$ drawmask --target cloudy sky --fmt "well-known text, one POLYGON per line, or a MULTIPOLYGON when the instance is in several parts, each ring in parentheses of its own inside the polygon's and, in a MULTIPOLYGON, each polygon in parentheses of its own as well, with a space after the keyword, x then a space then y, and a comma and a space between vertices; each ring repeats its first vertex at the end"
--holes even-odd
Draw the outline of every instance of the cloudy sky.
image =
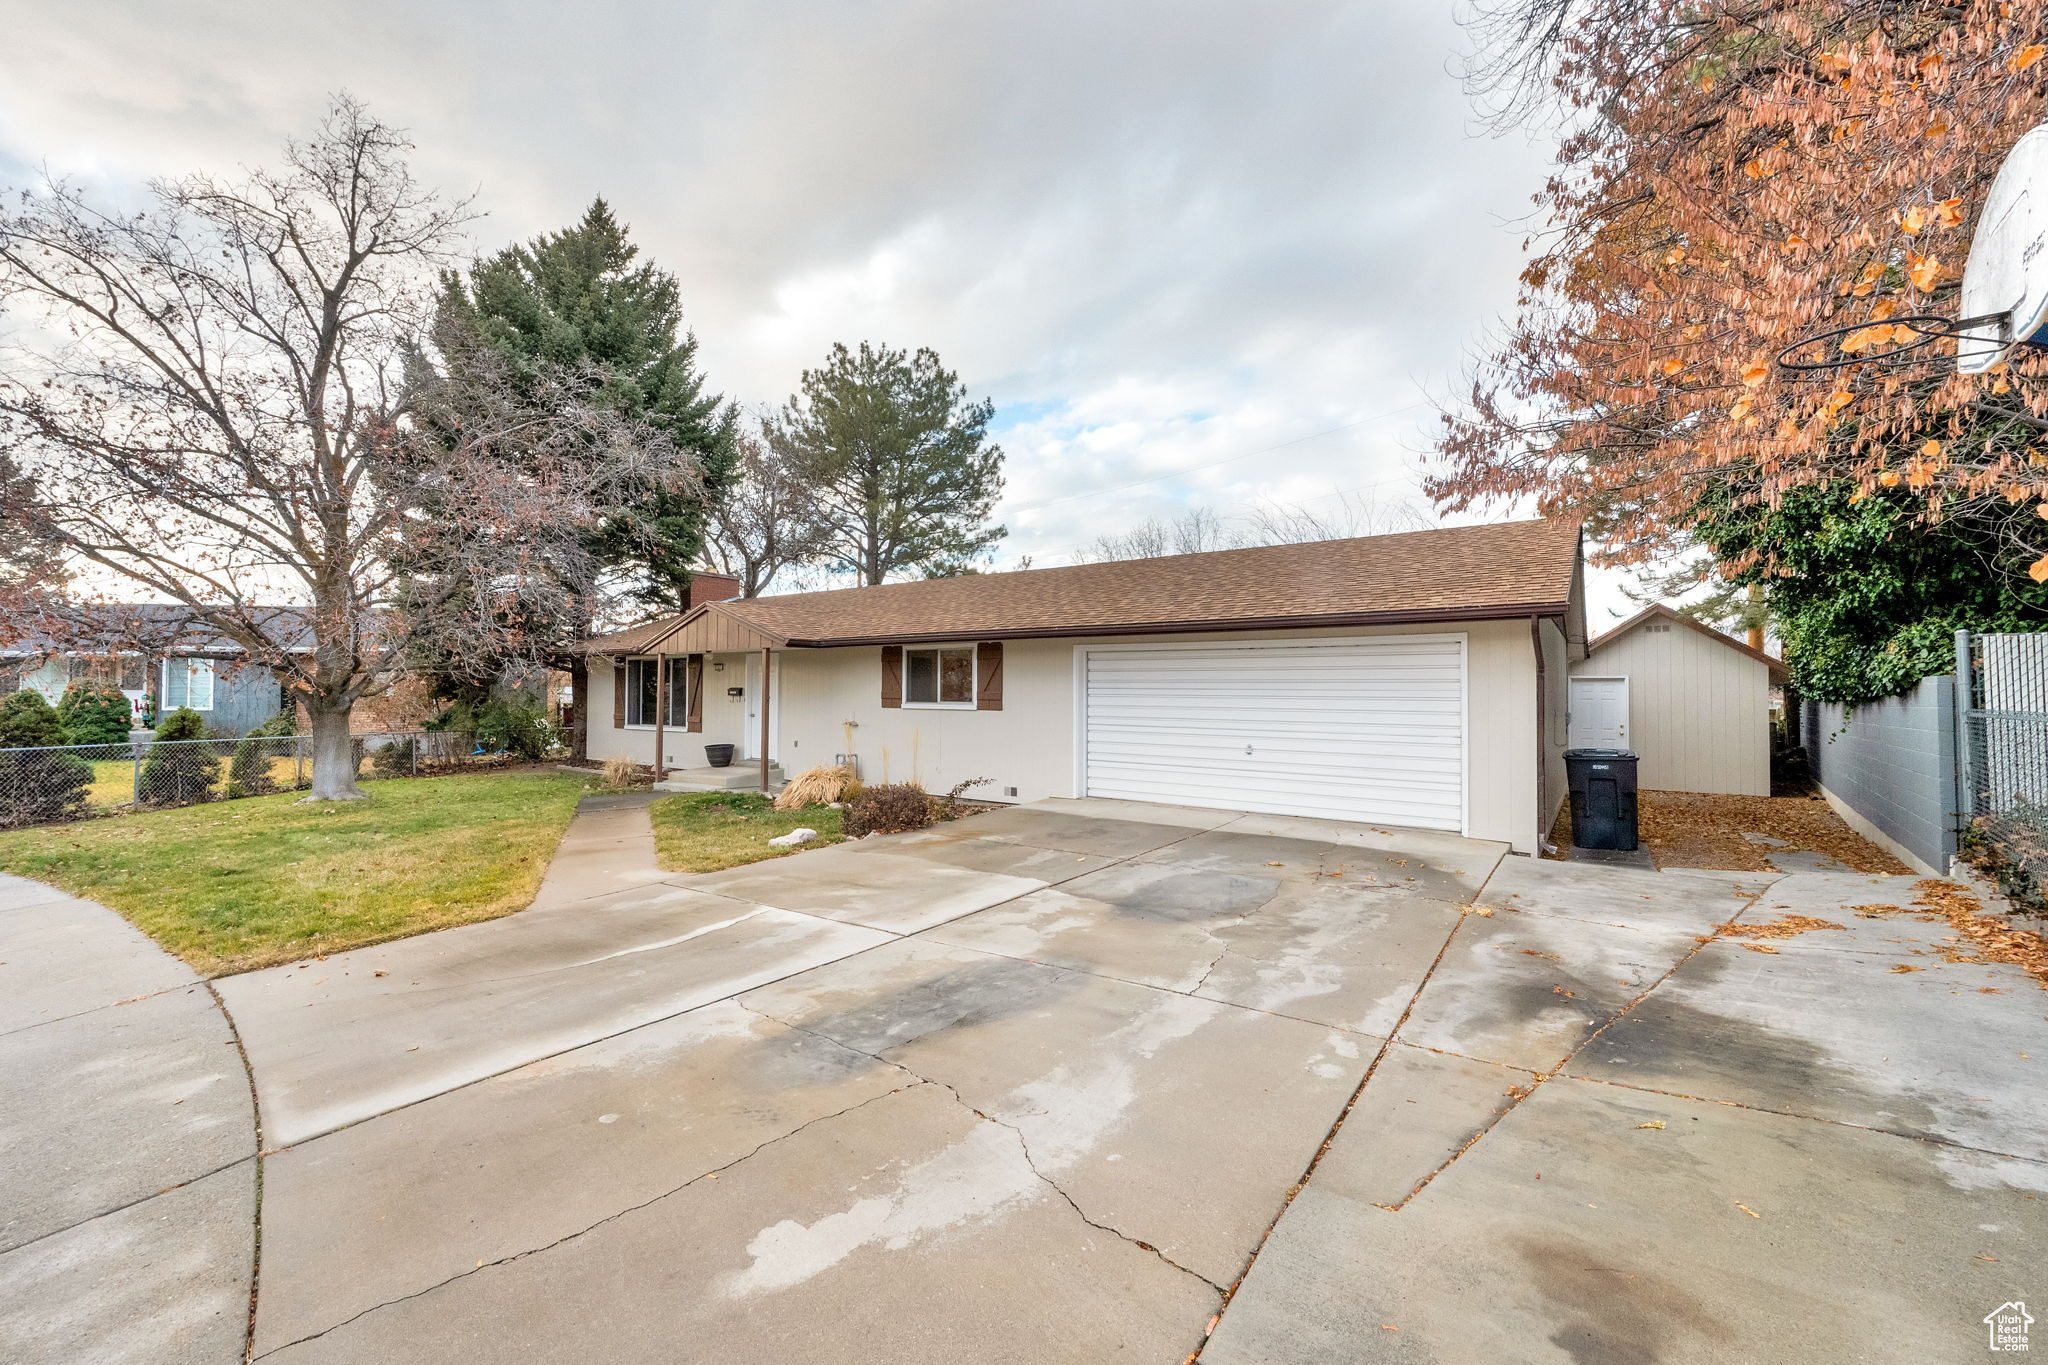
POLYGON ((1060 564, 1099 533, 1193 506, 1411 504, 1436 421, 1429 400, 1456 389, 1469 357, 1511 303, 1525 215, 1548 162, 1541 139, 1479 135, 1451 67, 1462 48, 1448 0, 1275 0, 1246 4, 755 0, 691 4, 356 0, 346 5, 124 0, 77 5, 0 1, 0 181, 17 183, 39 163, 119 189, 156 174, 264 162, 344 87, 414 135, 420 175, 478 200, 480 248, 565 225, 602 193, 653 257, 678 275, 712 383, 750 407, 772 407, 835 340, 930 346, 996 407, 1008 468, 1005 559, 1060 564))

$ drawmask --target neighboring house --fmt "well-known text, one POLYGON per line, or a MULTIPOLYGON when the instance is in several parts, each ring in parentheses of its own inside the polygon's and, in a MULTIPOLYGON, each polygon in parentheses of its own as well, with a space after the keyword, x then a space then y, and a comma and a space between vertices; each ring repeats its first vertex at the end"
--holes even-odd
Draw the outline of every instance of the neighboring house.
POLYGON ((591 641, 590 756, 652 763, 660 724, 663 769, 702 766, 704 743, 734 743, 744 763, 768 757, 792 772, 851 756, 867 783, 913 780, 936 792, 979 777, 974 797, 1008 801, 1086 795, 1444 829, 1534 852, 1564 795, 1565 699, 1569 663, 1585 653, 1579 534, 1570 523, 1535 521, 702 603, 684 614, 591 641), (665 677, 665 705, 657 715, 657 679, 665 677))
MULTIPOLYGON (((284 705, 283 690, 269 669, 247 664, 243 648, 211 632, 187 626, 181 608, 152 604, 126 604, 76 609, 80 628, 60 641, 51 637, 22 639, 0 649, 0 695, 23 689, 36 690, 54 705, 72 682, 90 681, 112 685, 127 695, 138 721, 153 697, 159 714, 183 707, 199 713, 212 729, 238 735, 277 714, 284 705)), ((304 627, 296 615, 280 608, 277 629, 289 648, 304 648, 297 640, 304 627)))
POLYGON ((1638 784, 1641 789, 1769 796, 1771 689, 1787 675, 1783 662, 1658 603, 1591 641, 1586 657, 1571 667, 1569 736, 1573 748, 1625 748, 1639 754, 1638 784))

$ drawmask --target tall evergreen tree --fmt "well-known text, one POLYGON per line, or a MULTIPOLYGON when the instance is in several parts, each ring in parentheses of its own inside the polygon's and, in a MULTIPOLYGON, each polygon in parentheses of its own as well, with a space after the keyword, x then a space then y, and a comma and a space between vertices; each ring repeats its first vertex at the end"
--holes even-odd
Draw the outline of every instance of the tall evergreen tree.
POLYGON ((452 273, 445 279, 437 326, 476 338, 501 355, 516 375, 534 379, 586 370, 595 381, 594 401, 665 436, 680 450, 697 456, 703 487, 686 492, 650 491, 644 506, 598 533, 608 564, 628 575, 631 597, 656 610, 678 610, 687 602, 690 571, 702 551, 709 505, 731 481, 737 459, 735 411, 718 394, 708 392, 697 362, 697 340, 684 326, 677 278, 638 257, 639 251, 601 197, 574 227, 504 249, 473 264, 466 278, 452 273))
POLYGON ((862 342, 857 354, 836 343, 823 366, 803 372, 800 389, 765 426, 766 439, 799 484, 815 492, 817 517, 825 524, 825 555, 869 585, 881 584, 890 573, 911 570, 934 577, 965 571, 1007 532, 986 522, 1003 485, 1001 448, 984 440, 994 404, 968 402, 965 387, 929 348, 911 354, 862 342))
MULTIPOLYGON (((633 510, 591 533, 597 564, 617 575, 624 599, 658 611, 680 611, 687 603, 691 569, 703 551, 709 511, 733 480, 738 460, 736 411, 717 394, 708 391, 697 361, 697 338, 684 327, 676 277, 643 260, 605 201, 599 197, 575 226, 500 250, 445 280, 434 330, 445 354, 479 343, 506 363, 515 384, 530 384, 537 395, 568 374, 595 384, 589 400, 657 433, 696 465, 699 476, 687 489, 651 487, 633 510)), ((571 752, 584 756, 589 679, 584 657, 569 647, 589 635, 599 607, 592 584, 575 584, 584 609, 562 627, 564 655, 578 705, 571 752)))

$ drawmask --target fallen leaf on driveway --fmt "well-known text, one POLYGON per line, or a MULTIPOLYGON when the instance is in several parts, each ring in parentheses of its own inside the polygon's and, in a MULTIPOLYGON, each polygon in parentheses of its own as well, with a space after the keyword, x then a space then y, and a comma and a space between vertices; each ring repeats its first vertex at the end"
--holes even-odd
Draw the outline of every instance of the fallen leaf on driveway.
POLYGON ((1740 946, 1752 952, 1775 955, 1779 954, 1780 950, 1767 944, 1757 943, 1745 943, 1740 946))
POLYGON ((1395 1331, 1401 1330, 1398 1326, 1390 1324, 1380 1324, 1380 1330, 1395 1331))
POLYGON ((1999 1263, 1999 1258, 1983 1255, 1979 1255, 1973 1258, 1982 1261, 1992 1263, 1999 1263))
POLYGON ((1284 863, 1277 861, 1268 861, 1265 865, 1269 867, 1280 867, 1284 866, 1284 863))
POLYGON ((1916 972, 1924 970, 1923 968, 1907 964, 1896 964, 1889 971, 1900 974, 1916 972))
POLYGON ((1653 1120, 1635 1126, 1637 1129, 1662 1130, 1666 1128, 1666 1122, 1662 1120, 1653 1120))
POLYGON ((1736 1206, 1753 1218, 1761 1219, 1761 1215, 1744 1204, 1737 1202, 1736 1206))

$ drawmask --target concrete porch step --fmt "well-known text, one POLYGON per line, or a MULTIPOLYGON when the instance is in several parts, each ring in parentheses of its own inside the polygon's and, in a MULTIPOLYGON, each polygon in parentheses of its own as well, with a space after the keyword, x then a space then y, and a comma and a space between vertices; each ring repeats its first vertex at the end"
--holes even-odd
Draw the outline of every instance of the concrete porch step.
MULTIPOLYGON (((667 770, 662 781, 653 784, 655 790, 667 792, 699 792, 745 790, 761 790, 759 761, 737 759, 727 767, 701 767, 667 770)), ((785 779, 779 763, 771 762, 768 771, 768 785, 772 789, 781 787, 785 779)))

